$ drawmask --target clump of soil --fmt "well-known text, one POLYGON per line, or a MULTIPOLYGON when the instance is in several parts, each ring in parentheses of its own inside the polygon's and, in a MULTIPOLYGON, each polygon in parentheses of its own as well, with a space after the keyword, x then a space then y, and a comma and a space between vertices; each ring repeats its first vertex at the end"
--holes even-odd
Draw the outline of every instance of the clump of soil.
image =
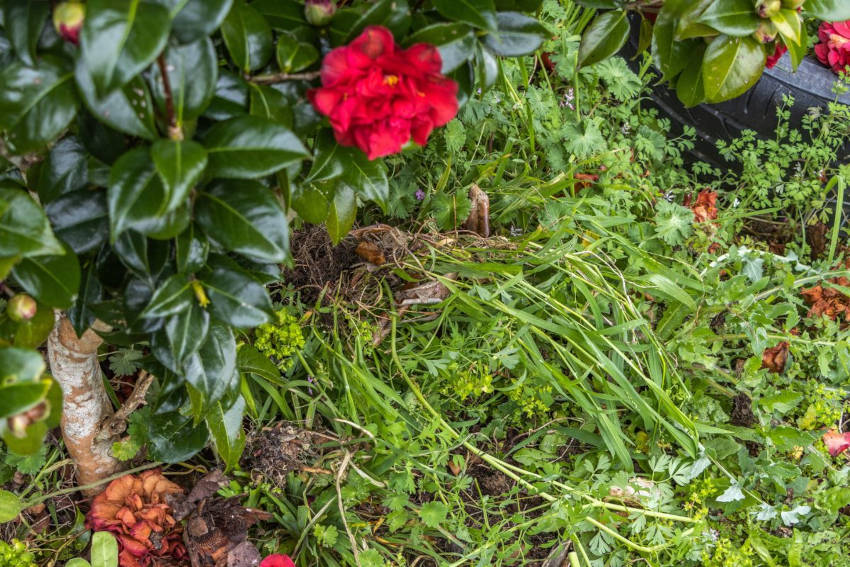
POLYGON ((736 395, 732 400, 731 423, 737 426, 750 427, 757 422, 756 418, 752 410, 752 401, 746 393, 742 392, 736 395))
POLYGON ((302 302, 308 305, 314 304, 325 288, 333 288, 343 273, 362 260, 354 253, 358 243, 353 238, 347 238, 334 246, 324 226, 309 225, 293 233, 290 246, 295 268, 284 270, 284 280, 300 292, 302 302))
POLYGON ((260 473, 276 485, 281 487, 285 486, 287 476, 289 472, 302 470, 316 461, 320 453, 316 445, 319 440, 316 433, 296 427, 290 424, 279 423, 274 426, 261 429, 252 433, 249 437, 245 459, 245 467, 260 473))

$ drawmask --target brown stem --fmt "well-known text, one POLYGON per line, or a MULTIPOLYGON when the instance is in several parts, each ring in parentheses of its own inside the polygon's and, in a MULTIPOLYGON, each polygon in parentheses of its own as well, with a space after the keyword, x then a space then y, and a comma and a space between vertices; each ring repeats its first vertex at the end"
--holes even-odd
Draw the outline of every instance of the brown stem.
POLYGON ((312 72, 294 73, 281 73, 261 75, 250 77, 248 77, 248 80, 256 84, 272 84, 292 80, 313 80, 320 77, 321 71, 310 71, 312 72))
POLYGON ((157 63, 163 83, 163 87, 168 125, 168 135, 171 140, 183 140, 182 128, 178 125, 174 106, 173 95, 164 54, 160 54, 157 59, 157 63))
POLYGON ((78 483, 85 485, 91 484, 117 472, 123 464, 111 455, 112 438, 103 440, 99 439, 100 425, 114 413, 105 389, 97 355, 102 340, 92 329, 88 329, 79 338, 65 314, 57 311, 55 326, 48 338, 48 356, 51 372, 63 391, 63 407, 61 422, 62 433, 69 455, 76 463, 78 483))
POLYGON ((127 421, 131 413, 144 404, 147 391, 153 381, 154 376, 143 370, 140 372, 133 390, 131 394, 120 408, 110 417, 103 423, 98 434, 98 440, 110 440, 122 434, 127 429, 127 421))

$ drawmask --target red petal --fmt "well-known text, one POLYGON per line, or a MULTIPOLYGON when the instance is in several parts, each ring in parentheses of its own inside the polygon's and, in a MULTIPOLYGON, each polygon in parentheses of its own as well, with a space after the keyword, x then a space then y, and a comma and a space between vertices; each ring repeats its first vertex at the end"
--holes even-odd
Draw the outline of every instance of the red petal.
POLYGON ((265 557, 260 563, 259 567, 296 567, 294 562, 288 555, 276 554, 265 557))
POLYGON ((354 40, 350 43, 350 47, 364 54, 371 59, 376 59, 380 56, 385 55, 392 55, 395 48, 395 41, 390 31, 386 28, 382 26, 369 26, 354 40))
POLYGON ((837 33, 846 38, 850 39, 850 20, 839 22, 832 22, 832 27, 835 33, 837 33))
POLYGON ((403 56, 422 73, 439 74, 442 68, 442 59, 438 49, 431 45, 422 43, 412 46, 403 52, 403 56))
POLYGON ((831 456, 837 456, 849 448, 850 448, 850 432, 840 433, 837 431, 833 430, 823 435, 823 440, 831 456))

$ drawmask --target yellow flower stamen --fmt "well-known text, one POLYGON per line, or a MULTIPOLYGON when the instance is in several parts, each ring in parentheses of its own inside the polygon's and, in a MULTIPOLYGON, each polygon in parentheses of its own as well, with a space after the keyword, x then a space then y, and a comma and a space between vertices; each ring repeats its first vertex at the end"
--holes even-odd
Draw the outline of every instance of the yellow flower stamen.
POLYGON ((398 76, 394 75, 386 75, 383 80, 383 84, 390 86, 394 86, 398 84, 399 80, 398 76))

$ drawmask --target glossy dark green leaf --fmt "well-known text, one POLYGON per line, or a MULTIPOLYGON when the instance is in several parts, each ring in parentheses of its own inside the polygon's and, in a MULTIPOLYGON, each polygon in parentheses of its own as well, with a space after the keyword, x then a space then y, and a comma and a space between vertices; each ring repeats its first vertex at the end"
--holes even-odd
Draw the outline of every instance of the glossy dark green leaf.
POLYGON ((409 46, 418 43, 427 43, 437 47, 442 59, 442 73, 446 74, 454 70, 472 57, 476 41, 475 37, 471 29, 467 24, 459 23, 439 23, 428 26, 417 31, 405 40, 405 44, 409 46))
POLYGON ((714 3, 714 0, 693 0, 695 1, 685 2, 685 7, 681 13, 676 29, 675 36, 677 40, 683 40, 691 38, 696 38, 709 37, 717 35, 717 30, 700 22, 700 19, 709 6, 714 3))
MULTIPOLYGON (((206 37, 193 43, 182 45, 172 45, 166 50, 164 58, 171 89, 177 123, 181 125, 186 121, 195 119, 202 114, 209 104, 215 92, 218 75, 218 61, 212 41, 206 37)), ((159 65, 152 66, 151 77, 152 94, 161 113, 165 114, 165 92, 159 65)))
POLYGON ((219 27, 231 8, 234 0, 190 0, 186 1, 178 0, 172 0, 173 4, 180 9, 176 14, 172 13, 173 17, 172 24, 172 33, 182 43, 191 43, 210 35, 219 27))
POLYGON ((346 44, 362 33, 367 26, 379 25, 387 28, 395 35, 404 36, 405 26, 409 26, 409 8, 406 0, 378 0, 371 3, 363 3, 350 7, 337 10, 330 24, 329 31, 333 46, 346 44))
POLYGON ((149 421, 148 434, 150 445, 151 458, 168 463, 175 463, 186 461, 206 446, 208 439, 208 431, 206 425, 194 426, 191 417, 186 417, 175 411, 153 415, 149 421))
POLYGON ((578 61, 580 66, 588 66, 607 58, 618 52, 628 39, 629 25, 626 12, 621 10, 599 13, 585 30, 582 36, 579 50, 578 61))
POLYGON ((272 310, 271 300, 264 286, 258 283, 242 272, 221 268, 217 268, 207 275, 203 276, 202 281, 210 301, 209 310, 214 317, 234 327, 241 328, 255 327, 269 321, 272 310))
POLYGON ((37 350, 11 347, 0 347, 0 384, 16 382, 34 382, 39 380, 46 370, 46 364, 41 354, 37 350))
POLYGON ((662 81, 669 81, 675 78, 685 67, 694 47, 700 40, 693 40, 681 41, 676 39, 676 31, 679 19, 687 6, 686 0, 666 0, 656 19, 651 45, 656 67, 662 72, 662 81))
POLYGON ((806 25, 802 25, 800 29, 800 41, 799 45, 792 43, 787 44, 789 56, 792 64, 792 70, 796 71, 800 64, 807 55, 808 53, 808 43, 809 39, 806 25))
POLYGON ((758 29, 760 21, 752 0, 716 0, 705 9, 697 20, 699 23, 707 25, 724 34, 738 36, 750 35, 758 29))
POLYGON ((70 307, 79 289, 81 278, 81 272, 78 258, 70 249, 66 249, 64 254, 60 255, 42 256, 24 259, 13 268, 12 275, 21 287, 40 302, 54 308, 65 309, 70 307))
POLYGON ((237 367, 240 372, 254 374, 273 382, 280 380, 280 369, 266 356, 261 353, 254 347, 248 344, 244 344, 239 346, 237 354, 237 367))
POLYGON ((73 72, 64 62, 53 56, 46 55, 40 58, 35 67, 28 67, 20 62, 11 63, 0 72, 0 128, 6 131, 6 141, 14 153, 25 153, 39 149, 57 137, 64 131, 76 114, 78 103, 73 84, 73 72))
POLYGON ((806 16, 832 22, 838 21, 842 21, 850 19, 850 4, 845 0, 806 0, 803 6, 806 16))
POLYGON ((169 317, 165 324, 165 332, 170 346, 171 354, 176 366, 182 366, 186 359, 197 351, 205 339, 208 332, 210 321, 209 313, 194 301, 187 309, 169 317))
POLYGON ((50 3, 46 0, 4 0, 4 27, 17 54, 26 65, 33 66, 36 56, 36 46, 50 10, 50 3))
POLYGON ((499 73, 499 65, 497 57, 489 50, 482 47, 480 43, 475 46, 475 52, 474 61, 475 65, 476 79, 482 88, 490 88, 495 82, 499 73))
POLYGON ((273 49, 273 41, 271 28, 263 16, 254 8, 241 0, 235 0, 227 16, 222 23, 221 28, 222 36, 231 58, 240 70, 247 73, 265 66, 272 57, 273 49))
POLYGON ((338 244, 349 231, 353 225, 356 214, 356 196, 354 190, 346 184, 341 184, 336 187, 335 195, 330 199, 328 215, 326 222, 326 226, 331 239, 334 244, 338 244))
POLYGON ((50 203, 45 209, 57 236, 67 243, 75 253, 81 254, 97 247, 107 240, 109 234, 108 211, 105 191, 84 189, 65 194, 50 203))
POLYGON ((136 0, 89 0, 86 4, 86 15, 80 36, 81 59, 91 75, 98 95, 103 95, 126 84, 152 63, 165 47, 170 28, 170 16, 167 8, 161 4, 136 0))
POLYGON ((203 115, 217 121, 221 121, 243 115, 248 112, 249 96, 249 85, 244 79, 226 71, 222 71, 219 75, 213 98, 203 115))
POLYGON ((180 273, 192 273, 198 271, 205 265, 209 251, 209 244, 207 239, 203 233, 192 223, 187 229, 177 236, 175 243, 175 255, 177 264, 177 268, 180 273))
POLYGON ((167 197, 165 189, 152 161, 148 148, 141 147, 129 151, 116 161, 111 170, 108 192, 108 203, 110 218, 110 230, 113 241, 125 230, 142 226, 147 222, 156 219, 165 206, 167 197))
MULTIPOLYGON (((125 134, 95 118, 87 108, 78 114, 77 123, 80 141, 86 150, 90 153, 92 158, 96 159, 101 163, 97 163, 98 172, 91 168, 90 174, 97 173, 96 183, 103 186, 108 186, 108 167, 116 161, 128 148, 128 140, 125 134), (106 182, 102 178, 102 168, 106 168, 106 182)), ((91 181, 95 183, 95 176, 91 175, 91 181)))
POLYGON ((113 245, 113 250, 124 265, 140 274, 153 276, 157 276, 167 260, 169 249, 166 243, 150 240, 137 231, 130 230, 123 233, 118 237, 113 245))
POLYGON ((516 57, 532 53, 538 48, 549 34, 546 29, 537 19, 515 12, 498 12, 497 17, 497 31, 489 33, 484 36, 484 45, 499 56, 516 57))
POLYGON ((23 187, 11 181, 0 181, 0 258, 56 254, 62 253, 63 247, 54 235, 44 211, 30 196, 23 187))
POLYGON ((449 20, 456 22, 461 22, 466 23, 474 27, 491 31, 497 31, 497 23, 495 7, 493 0, 433 0, 434 6, 440 14, 449 20))
POLYGON ((237 252, 262 262, 282 262, 288 257, 288 226, 285 213, 271 190, 257 182, 243 180, 218 183, 204 190, 196 203, 195 212, 196 221, 204 230, 208 238, 218 243, 226 249, 237 252))
POLYGON ((278 90, 273 87, 264 85, 250 84, 250 114, 258 117, 276 122, 283 125, 288 128, 292 127, 294 119, 293 114, 292 102, 288 97, 278 90))
POLYGON ((293 0, 255 0, 251 5, 264 16, 267 21, 272 27, 282 31, 290 32, 297 29, 309 26, 304 16, 304 7, 303 3, 293 0))
POLYGON ((381 160, 368 160, 364 153, 354 148, 342 146, 336 143, 329 131, 324 131, 318 138, 316 153, 312 167, 305 181, 313 183, 319 183, 335 180, 347 184, 362 198, 377 203, 385 212, 389 195, 389 185, 386 174, 386 169, 381 160))
POLYGON ((676 85, 676 93, 680 101, 687 107, 692 107, 705 101, 705 96, 703 82, 702 65, 705 48, 706 47, 702 46, 694 52, 690 64, 685 67, 678 79, 676 85))
POLYGON ((293 35, 288 33, 281 33, 278 38, 276 50, 276 57, 280 70, 286 73, 300 71, 308 67, 317 61, 319 57, 318 50, 311 44, 300 41, 293 35))
POLYGON ((157 172, 166 191, 166 197, 163 209, 159 211, 160 215, 173 210, 184 202, 190 191, 201 177, 207 164, 207 150, 197 142, 190 140, 178 141, 161 139, 156 141, 151 148, 151 157, 157 172))
POLYGON ((157 240, 169 240, 175 237, 186 229, 190 221, 189 204, 188 200, 174 210, 139 223, 138 230, 142 232, 152 239, 157 240))
POLYGON ((291 206, 298 214, 300 218, 309 223, 318 224, 324 222, 328 215, 329 205, 328 199, 324 192, 312 184, 300 184, 293 186, 291 196, 291 206))
POLYGON ((238 373, 236 367, 236 343, 233 333, 230 328, 222 324, 213 322, 210 326, 206 337, 197 353, 191 355, 185 366, 185 373, 186 381, 203 394, 207 405, 213 404, 220 399, 238 383, 238 373))
POLYGON ((783 9, 770 18, 786 45, 801 45, 803 23, 802 19, 796 10, 790 9, 783 9))
POLYGON ((78 336, 82 336, 85 331, 95 320, 96 316, 92 310, 92 306, 101 300, 103 295, 103 288, 98 278, 96 263, 92 262, 83 270, 81 282, 76 300, 72 306, 68 311, 68 317, 78 336))
POLYGON ((246 439, 242 426, 242 421, 245 411, 245 401, 240 395, 230 407, 224 408, 222 402, 215 403, 206 418, 207 426, 212 436, 216 451, 219 456, 225 464, 226 471, 237 465, 245 447, 246 439))
POLYGON ((142 313, 141 316, 145 318, 154 318, 170 316, 187 310, 195 300, 190 283, 186 276, 180 275, 173 275, 164 282, 161 286, 157 288, 147 306, 142 313))
POLYGON ((0 434, 8 452, 17 455, 32 455, 38 452, 42 446, 47 432, 47 427, 45 421, 37 421, 29 425, 21 435, 8 428, 5 421, 0 421, 0 434))
POLYGON ((22 413, 32 408, 43 401, 50 386, 50 380, 44 380, 35 382, 23 382, 5 385, 0 385, 0 419, 6 418, 12 416, 22 413))
POLYGON ((542 0, 495 0, 495 6, 498 11, 508 11, 531 12, 537 12, 540 8, 542 4, 542 0))
POLYGON ((29 348, 37 348, 41 346, 47 338, 55 323, 54 319, 53 310, 45 305, 39 305, 35 315, 31 319, 18 323, 16 327, 13 339, 13 343, 16 347, 29 348))
POLYGON ((81 189, 88 183, 88 169, 85 149, 76 136, 68 136, 55 144, 51 149, 44 163, 40 164, 33 179, 33 187, 37 191, 42 204, 47 204, 61 195, 67 193, 81 189))
POLYGON ((208 174, 212 177, 235 178, 252 178, 267 175, 308 157, 309 153, 295 134, 280 124, 254 116, 242 116, 218 123, 209 130, 203 141, 209 155, 208 174))
POLYGON ((741 95, 757 82, 763 72, 766 56, 763 46, 751 37, 740 38, 723 35, 716 38, 709 44, 706 50, 703 63, 703 84, 707 101, 712 102, 719 102, 731 99, 741 95))
POLYGON ((74 75, 78 89, 87 108, 96 119, 121 132, 147 139, 155 139, 156 133, 153 118, 153 104, 145 81, 140 77, 135 77, 124 86, 102 96, 98 95, 88 69, 80 59, 76 66, 74 75))

